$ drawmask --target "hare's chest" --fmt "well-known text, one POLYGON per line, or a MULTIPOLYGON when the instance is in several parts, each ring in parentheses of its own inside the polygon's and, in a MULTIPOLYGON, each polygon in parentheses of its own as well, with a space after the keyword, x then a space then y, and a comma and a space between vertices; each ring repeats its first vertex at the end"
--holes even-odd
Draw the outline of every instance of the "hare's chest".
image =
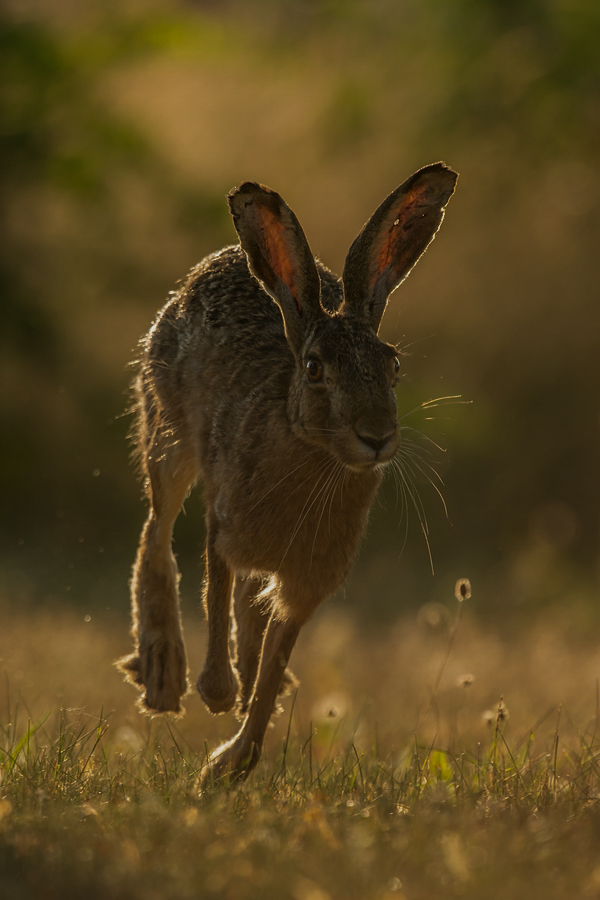
POLYGON ((260 490, 236 493, 234 485, 217 500, 216 506, 219 522, 219 550, 233 568, 239 570, 274 573, 295 572, 304 577, 311 573, 318 577, 321 571, 343 571, 343 579, 357 549, 379 481, 378 477, 360 477, 340 465, 332 463, 328 469, 318 471, 320 477, 289 478, 287 484, 262 484, 260 490))

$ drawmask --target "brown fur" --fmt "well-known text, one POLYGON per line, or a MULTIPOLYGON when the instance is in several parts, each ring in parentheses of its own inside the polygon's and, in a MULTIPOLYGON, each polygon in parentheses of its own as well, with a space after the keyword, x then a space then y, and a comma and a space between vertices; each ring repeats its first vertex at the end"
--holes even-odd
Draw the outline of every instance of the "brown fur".
POLYGON ((287 664, 299 631, 316 607, 339 587, 349 571, 386 463, 394 457, 400 440, 394 391, 398 365, 394 348, 380 341, 376 333, 390 292, 401 282, 436 233, 457 175, 440 163, 418 171, 385 200, 350 248, 342 282, 313 257, 296 217, 277 194, 255 183, 245 183, 228 197, 241 244, 209 256, 192 271, 186 283, 162 310, 146 338, 136 389, 138 400, 138 447, 151 508, 141 538, 132 580, 133 632, 137 652, 118 662, 128 678, 144 690, 142 703, 149 710, 178 712, 188 680, 178 601, 178 572, 171 549, 173 524, 189 489, 201 477, 207 511, 206 581, 204 601, 209 629, 206 663, 196 686, 213 714, 237 708, 242 720, 240 731, 212 758, 212 777, 246 775, 258 760, 266 728, 279 694, 294 681, 287 664), (229 654, 233 636, 237 647, 234 661, 229 654))

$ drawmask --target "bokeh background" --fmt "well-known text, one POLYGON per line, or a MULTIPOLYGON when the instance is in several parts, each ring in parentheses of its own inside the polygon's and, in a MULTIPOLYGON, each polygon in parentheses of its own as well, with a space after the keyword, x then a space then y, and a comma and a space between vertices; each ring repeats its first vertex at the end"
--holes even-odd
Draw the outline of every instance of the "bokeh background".
MULTIPOLYGON (((469 576, 473 586, 472 615, 503 625, 551 615, 583 635, 600 627, 599 579, 600 151, 600 5, 579 0, 168 0, 155 1, 5 0, 0 15, 0 166, 1 414, 0 423, 1 571, 3 600, 12 608, 68 606, 84 614, 126 614, 129 572, 145 511, 128 456, 128 385, 137 341, 180 278, 207 253, 235 240, 224 195, 244 178, 261 181, 281 192, 300 218, 314 251, 338 273, 353 237, 384 196, 420 166, 443 159, 461 174, 438 239, 388 305, 381 334, 406 348, 398 404, 406 413, 433 398, 461 395, 462 400, 413 414, 409 421, 442 447, 431 459, 442 474, 448 514, 425 478, 420 485, 434 567, 414 508, 404 518, 393 481, 386 483, 353 575, 336 603, 374 627, 452 600, 455 579, 469 576)), ((202 571, 203 511, 200 491, 191 497, 175 532, 185 610, 197 619, 202 571)))

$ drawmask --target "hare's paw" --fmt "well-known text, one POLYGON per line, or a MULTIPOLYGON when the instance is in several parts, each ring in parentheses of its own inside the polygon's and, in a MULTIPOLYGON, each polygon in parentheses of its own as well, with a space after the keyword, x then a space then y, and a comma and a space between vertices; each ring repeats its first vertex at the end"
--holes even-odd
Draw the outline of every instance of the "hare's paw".
POLYGON ((165 711, 181 712, 180 699, 187 691, 187 668, 184 644, 180 636, 168 638, 162 635, 154 635, 150 638, 143 638, 140 642, 139 652, 118 661, 117 665, 129 681, 146 690, 141 702, 145 711, 167 712, 165 711))
POLYGON ((208 708, 214 715, 230 711, 234 707, 240 690, 240 686, 233 668, 229 666, 219 668, 206 666, 197 681, 197 690, 208 708))
POLYGON ((202 785, 206 787, 217 782, 230 783, 241 780, 245 780, 256 765, 260 757, 261 750, 259 746, 240 733, 231 740, 222 746, 212 755, 202 777, 202 785))
POLYGON ((146 692, 143 698, 144 705, 151 710, 180 712, 180 699, 187 691, 187 668, 184 644, 180 636, 166 637, 159 635, 141 644, 140 649, 141 673, 146 692))
POLYGON ((141 679, 141 670, 139 654, 133 654, 116 660, 114 664, 122 673, 127 681, 137 686, 143 687, 143 683, 141 679))

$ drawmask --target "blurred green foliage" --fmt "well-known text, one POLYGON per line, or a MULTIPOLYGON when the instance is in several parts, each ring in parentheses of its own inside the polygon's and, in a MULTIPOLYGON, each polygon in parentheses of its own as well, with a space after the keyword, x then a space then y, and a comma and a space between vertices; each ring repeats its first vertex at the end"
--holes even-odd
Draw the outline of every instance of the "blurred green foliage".
MULTIPOLYGON (((19 596, 91 598, 105 605, 126 603, 126 575, 143 515, 136 482, 127 464, 126 363, 168 291, 202 255, 234 239, 223 195, 247 176, 278 188, 296 210, 315 250, 339 270, 347 244, 378 202, 415 168, 442 157, 461 172, 461 179, 439 239, 405 286, 394 296, 384 322, 385 336, 408 346, 400 404, 408 410, 435 396, 462 394, 473 405, 448 407, 422 429, 449 449, 442 459, 451 528, 431 488, 422 485, 437 578, 428 574, 428 556, 414 510, 405 541, 392 483, 373 517, 372 530, 346 598, 379 615, 446 594, 455 578, 469 574, 486 609, 525 611, 558 602, 589 623, 598 586, 598 420, 600 180, 596 167, 600 148, 600 7, 580 0, 328 0, 272 0, 112 4, 8 3, 0 17, 0 290, 2 296, 0 462, 2 560, 7 590, 19 596)), ((178 546, 190 593, 198 587, 202 505, 194 499, 178 528, 178 546)))

